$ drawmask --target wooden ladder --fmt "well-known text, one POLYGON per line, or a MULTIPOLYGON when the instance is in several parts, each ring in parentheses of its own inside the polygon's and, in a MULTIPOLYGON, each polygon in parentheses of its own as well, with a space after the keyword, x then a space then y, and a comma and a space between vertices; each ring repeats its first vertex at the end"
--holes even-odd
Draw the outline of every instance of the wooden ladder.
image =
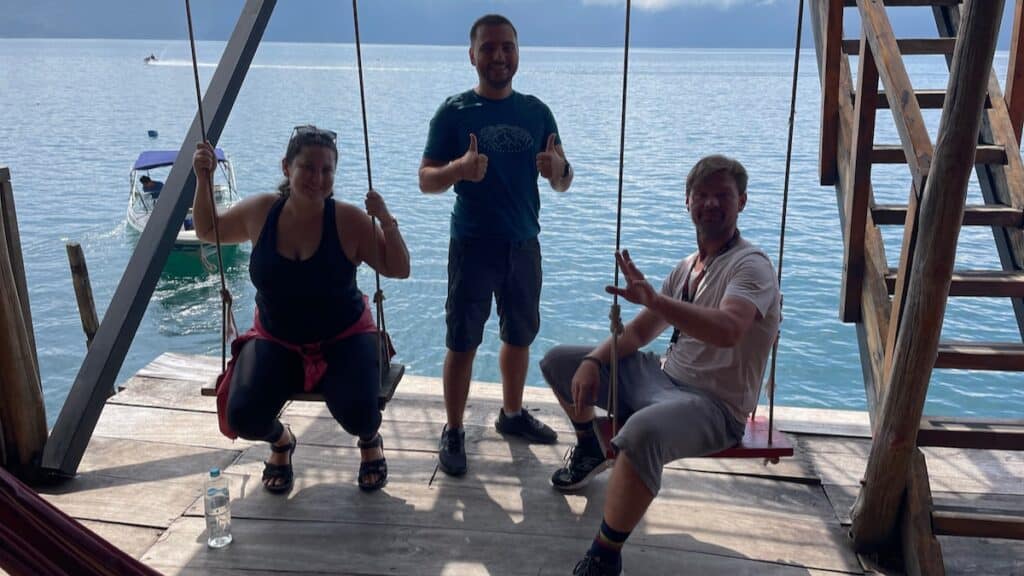
MULTIPOLYGON (((911 277, 922 247, 916 245, 921 204, 936 151, 923 120, 921 109, 941 109, 948 104, 946 90, 914 90, 903 63, 902 55, 941 54, 952 67, 961 15, 960 0, 815 0, 810 4, 822 83, 820 177, 822 185, 835 185, 845 244, 840 316, 843 321, 856 324, 876 445, 887 423, 879 422, 882 405, 895 384, 889 382, 900 329, 941 334, 939 319, 905 317, 911 277), (930 6, 939 30, 938 38, 896 39, 885 6, 930 6), (872 187, 872 165, 906 164, 912 177, 908 204, 876 204, 872 187), (879 227, 904 225, 904 238, 898 268, 889 268, 879 227), (878 109, 891 110, 901 142, 875 143, 875 122, 878 109), (857 8, 862 22, 859 39, 843 39, 843 8, 857 8), (847 55, 858 55, 858 72, 854 80, 847 55)), ((989 69, 973 70, 978 82, 987 82, 987 94, 977 102, 984 108, 974 161, 985 204, 962 206, 962 226, 991 226, 1001 265, 1000 270, 953 270, 947 297, 997 297, 1011 300, 1019 332, 1024 340, 1024 163, 1021 159, 1020 138, 1024 115, 1024 33, 1022 29, 1022 0, 1016 1, 1010 64, 1004 97, 996 74, 989 69)), ((903 549, 909 572, 932 573, 943 566, 935 533, 1024 539, 1024 516, 984 514, 978 511, 932 508, 924 457, 916 450, 904 459, 909 473, 901 480, 908 493, 901 519, 903 531, 916 521, 927 533, 924 543, 903 538, 903 549), (919 521, 921 508, 929 512, 927 522, 919 521)), ((1024 422, 922 417, 916 431, 917 446, 1015 450, 1024 450, 1024 422)), ((1020 342, 940 342, 934 347, 934 369, 1024 372, 1024 345, 1020 342)), ((914 406, 920 416, 924 396, 914 406)))

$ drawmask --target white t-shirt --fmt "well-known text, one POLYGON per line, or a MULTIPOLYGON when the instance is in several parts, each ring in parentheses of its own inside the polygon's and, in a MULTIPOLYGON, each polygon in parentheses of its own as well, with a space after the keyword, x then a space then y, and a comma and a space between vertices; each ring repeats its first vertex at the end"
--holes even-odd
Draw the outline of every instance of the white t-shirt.
MULTIPOLYGON (((710 392, 727 404, 738 421, 744 421, 756 405, 768 357, 781 321, 780 290, 771 262, 762 250, 741 238, 733 248, 711 260, 692 300, 694 304, 716 309, 726 296, 743 298, 752 302, 760 313, 741 341, 731 348, 722 348, 691 337, 681 331, 679 338, 666 355, 664 370, 673 379, 710 392)), ((684 284, 697 255, 696 251, 681 262, 664 281, 661 293, 675 299, 682 299, 684 284)), ((698 274, 692 274, 689 290, 693 290, 698 274)))

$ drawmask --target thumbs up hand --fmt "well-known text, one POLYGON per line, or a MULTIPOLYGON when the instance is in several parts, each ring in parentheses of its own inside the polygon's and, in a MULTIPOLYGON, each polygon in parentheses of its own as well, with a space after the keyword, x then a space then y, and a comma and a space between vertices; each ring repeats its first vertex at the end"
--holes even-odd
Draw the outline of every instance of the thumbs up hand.
POLYGON ((555 143, 557 135, 553 132, 548 138, 545 150, 536 155, 536 164, 539 174, 550 181, 561 177, 565 168, 565 159, 558 151, 555 143))
POLYGON ((460 179, 475 182, 479 182, 483 180, 486 174, 488 163, 488 157, 484 154, 478 153, 478 144, 476 134, 470 133, 470 139, 469 146, 465 154, 456 161, 460 163, 460 179))

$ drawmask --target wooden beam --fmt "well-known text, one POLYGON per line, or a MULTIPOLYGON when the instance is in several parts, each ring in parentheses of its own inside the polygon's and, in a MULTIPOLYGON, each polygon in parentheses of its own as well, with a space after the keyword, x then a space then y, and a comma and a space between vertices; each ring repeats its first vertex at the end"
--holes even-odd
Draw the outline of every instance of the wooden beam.
POLYGON ((1024 372, 1024 345, 1015 343, 995 342, 961 342, 950 341, 941 343, 937 350, 935 369, 953 369, 1024 372))
MULTIPOLYGON (((871 187, 871 173, 876 111, 873 95, 877 93, 879 77, 871 51, 864 48, 864 57, 859 59, 858 83, 857 92, 866 96, 856 101, 854 114, 855 122, 850 164, 854 168, 851 172, 851 181, 846 183, 846 188, 851 190, 844 233, 845 244, 843 272, 840 300, 840 320, 850 323, 859 322, 862 316, 861 304, 862 286, 864 275, 864 247, 871 187)), ((862 36, 861 43, 866 46, 867 40, 862 36)))
MULTIPOLYGON (((920 109, 940 109, 944 106, 945 98, 945 94, 944 90, 916 90, 914 95, 918 102, 920 109)), ((877 109, 888 109, 890 106, 888 95, 883 91, 879 91, 877 97, 877 109)), ((986 97, 986 108, 991 108, 991 103, 986 97)), ((852 97, 856 100, 856 94, 852 97)))
MULTIPOLYGON (((853 525, 851 531, 855 547, 861 550, 877 549, 895 529, 900 505, 904 498, 929 381, 937 353, 968 185, 974 162, 974 148, 978 140, 986 88, 985 79, 990 75, 1003 0, 967 3, 954 56, 935 153, 921 198, 920 223, 916 253, 905 244, 901 274, 909 277, 905 307, 897 320, 914 329, 897 331, 887 375, 889 390, 884 400, 866 471, 864 484, 852 513, 853 525)), ((891 29, 883 8, 870 0, 858 0, 870 40, 873 30, 878 33, 871 44, 881 73, 883 56, 891 47, 891 29)), ((893 89, 904 81, 885 83, 889 93, 913 93, 893 89)), ((914 142, 903 138, 904 147, 912 152, 914 142)), ((911 136, 912 127, 909 123, 902 128, 911 136)), ((904 291, 897 285, 897 296, 904 291)))
POLYGON ((932 521, 936 535, 942 535, 981 538, 990 538, 1024 540, 1024 516, 999 513, 990 511, 949 507, 937 507, 933 514, 932 521))
MULTIPOLYGON (((43 455, 43 467, 61 476, 74 475, 144 313, 182 221, 192 202, 195 184, 191 161, 195 143, 202 140, 198 110, 161 193, 161 197, 140 238, 62 409, 43 455)), ((203 98, 208 140, 214 144, 218 141, 277 0, 247 0, 203 98)))
MULTIPOLYGON (((871 162, 878 164, 902 164, 906 163, 906 157, 903 147, 896 145, 883 145, 875 145, 871 155, 871 162)), ((982 164, 1006 165, 1008 162, 1008 156, 1004 147, 1000 145, 988 145, 978 145, 976 149, 975 164, 982 164)))
MULTIPOLYGON (((960 4, 962 0, 884 0, 884 5, 892 7, 936 6, 954 6, 960 4)), ((852 7, 856 6, 856 0, 844 0, 844 5, 848 7, 852 7)))
POLYGON ((839 91, 839 82, 843 17, 842 0, 824 0, 825 18, 822 45, 824 51, 822 73, 821 137, 819 152, 819 174, 821 186, 836 184, 837 173, 838 133, 839 115, 838 109, 839 91))
MULTIPOLYGON (((918 55, 945 55, 952 54, 955 46, 955 38, 921 38, 919 39, 897 39, 898 52, 903 56, 918 55)), ((850 55, 856 55, 860 54, 862 48, 859 44, 858 40, 852 39, 844 39, 842 45, 844 53, 850 55)))
POLYGON ((901 319, 903 315, 904 297, 909 281, 909 272, 917 241, 917 221, 920 198, 924 190, 932 158, 932 143, 925 127, 922 114, 913 95, 914 91, 897 45, 890 21, 884 7, 875 0, 858 0, 862 23, 869 44, 874 55, 885 90, 899 105, 891 109, 912 178, 907 217, 905 222, 897 285, 895 290, 886 339, 884 375, 889 373, 901 319))
POLYGON ((933 505, 925 457, 919 449, 914 449, 907 481, 907 492, 903 507, 901 526, 901 541, 906 574, 910 576, 940 576, 945 574, 941 547, 933 532, 932 523, 933 505))
MULTIPOLYGON (((865 274, 862 286, 862 322, 857 325, 858 342, 860 349, 866 394, 870 407, 874 407, 876 399, 885 395, 883 376, 885 336, 888 331, 890 312, 890 301, 883 278, 887 265, 884 245, 880 231, 871 220, 870 213, 865 238, 865 274)), ((852 91, 852 74, 848 58, 842 55, 839 61, 840 96, 839 101, 838 170, 839 176, 835 188, 841 229, 845 230, 846 212, 850 191, 846 185, 851 179, 852 166, 850 162, 854 125, 854 104, 850 95, 852 91)), ((809 3, 819 64, 823 68, 824 64, 824 52, 825 16, 822 9, 825 0, 809 3)), ((870 418, 875 425, 874 411, 870 418)), ((824 76, 826 71, 822 69, 820 73, 824 76)))
POLYGON ((1019 451, 1024 450, 1024 420, 996 420, 973 418, 961 418, 924 416, 922 420, 918 436, 918 446, 943 447, 988 450, 1006 450, 1019 451))
POLYGON ((1010 122, 1016 136, 1016 143, 1020 145, 1022 127, 1024 127, 1024 61, 1024 27, 1021 22, 1024 17, 1024 1, 1018 0, 1015 3, 1013 24, 1009 54, 1005 94, 1005 100, 1009 113, 1010 122))
MULTIPOLYGON (((8 205, 3 195, 0 199, 4 201, 0 208, 0 423, 3 427, 4 455, 5 466, 14 474, 24 479, 32 479, 38 467, 38 461, 46 440, 46 418, 40 382, 29 337, 28 320, 23 312, 23 304, 17 281, 19 270, 16 266, 21 262, 20 245, 16 255, 10 238, 17 236, 9 229, 17 225, 7 214, 13 214, 13 206, 8 205)), ((0 172, 0 182, 9 183, 9 171, 4 167, 0 172)))
MULTIPOLYGON (((1000 205, 966 205, 962 226, 992 226, 1012 228, 1019 228, 1024 226, 1024 209, 1000 205)), ((887 205, 875 205, 871 210, 876 225, 903 225, 906 217, 907 209, 906 205, 887 205)))
MULTIPOLYGON (((976 165, 976 171, 983 197, 987 203, 1004 205, 1024 209, 1024 165, 1015 132, 1009 119, 1009 112, 996 74, 993 70, 988 79, 988 94, 993 107, 983 117, 979 143, 999 143, 1006 148, 1008 162, 1006 166, 976 165)), ((1024 270, 1024 228, 994 228, 992 232, 1003 270, 1024 270)), ((957 35, 960 20, 958 7, 937 7, 933 9, 939 35, 950 37, 957 35)), ((1024 299, 1014 298, 1012 303, 1022 341, 1024 339, 1024 299)))
MULTIPOLYGON (((965 270, 953 272, 948 296, 954 297, 984 297, 1019 298, 1024 297, 1024 272, 990 271, 965 270)), ((896 280, 896 270, 892 268, 886 276, 886 283, 890 292, 894 291, 896 280)))

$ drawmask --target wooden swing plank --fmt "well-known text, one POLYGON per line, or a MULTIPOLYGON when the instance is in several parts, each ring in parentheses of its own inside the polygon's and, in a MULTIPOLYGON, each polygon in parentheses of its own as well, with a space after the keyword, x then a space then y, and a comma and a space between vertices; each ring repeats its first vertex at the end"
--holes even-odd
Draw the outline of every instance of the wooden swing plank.
MULTIPOLYGON (((391 363, 387 377, 381 387, 380 393, 378 398, 380 409, 383 410, 386 405, 393 397, 398 385, 404 374, 405 366, 401 364, 391 363)), ((324 398, 322 394, 316 393, 299 392, 291 395, 289 400, 296 401, 323 402, 324 398)), ((201 392, 201 396, 216 396, 215 384, 202 387, 201 392)))
MULTIPOLYGON (((794 450, 787 436, 776 429, 769 443, 769 420, 761 415, 753 419, 747 421, 743 439, 739 444, 719 452, 705 456, 707 458, 762 458, 773 460, 794 455, 794 450)), ((614 459, 616 451, 611 444, 611 420, 607 417, 597 417, 595 423, 599 441, 608 459, 614 459)))

